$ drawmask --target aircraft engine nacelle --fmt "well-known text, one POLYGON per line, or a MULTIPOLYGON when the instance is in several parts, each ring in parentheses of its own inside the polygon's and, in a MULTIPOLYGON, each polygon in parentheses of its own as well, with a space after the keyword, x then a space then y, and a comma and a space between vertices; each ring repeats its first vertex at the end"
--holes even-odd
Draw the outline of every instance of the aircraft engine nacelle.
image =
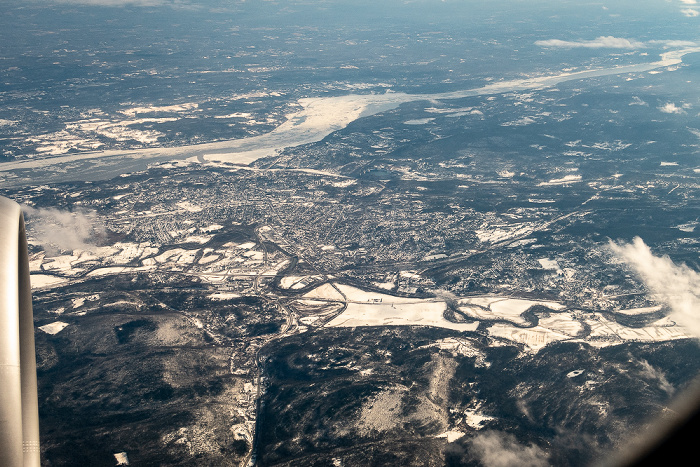
POLYGON ((24 221, 20 206, 13 201, 0 197, 0 465, 9 467, 22 466, 40 466, 39 426, 34 329, 27 245, 24 221))

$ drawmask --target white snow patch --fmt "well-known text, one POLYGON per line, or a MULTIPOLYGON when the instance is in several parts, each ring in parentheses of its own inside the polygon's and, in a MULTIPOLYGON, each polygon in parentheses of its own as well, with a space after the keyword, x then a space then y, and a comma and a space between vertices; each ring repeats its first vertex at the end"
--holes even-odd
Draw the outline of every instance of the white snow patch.
POLYGON ((446 438, 448 443, 451 443, 461 438, 466 434, 464 432, 458 431, 450 430, 452 431, 447 431, 438 435, 435 436, 435 438, 446 438))
POLYGON ((61 321, 57 321, 52 323, 39 327, 39 329, 48 334, 55 335, 70 324, 61 321))
POLYGON ((298 289, 302 288, 306 285, 304 281, 310 276, 284 276, 280 281, 280 287, 287 289, 298 289))
POLYGON ((436 119, 433 117, 429 117, 431 118, 426 118, 409 120, 404 122, 403 123, 407 125, 421 125, 426 124, 436 119))
POLYGON ((168 250, 154 258, 158 263, 165 263, 192 264, 196 255, 199 250, 186 250, 178 248, 168 250))
POLYGON ((208 296, 209 299, 217 301, 234 299, 240 297, 240 295, 236 293, 224 292, 217 292, 209 295, 208 296))
POLYGON ((344 301, 344 296, 329 283, 326 283, 306 293, 303 297, 305 298, 318 299, 322 299, 338 301, 344 301))
POLYGON ((210 254, 212 255, 205 255, 200 258, 198 262, 198 264, 204 265, 220 259, 220 255, 214 254, 210 254))
POLYGON ((659 311, 663 308, 660 304, 656 306, 635 308, 622 310, 615 310, 616 313, 618 313, 632 316, 637 315, 652 313, 659 311))
POLYGON ((31 274, 30 279, 32 288, 39 288, 56 286, 64 283, 68 281, 68 280, 64 278, 47 275, 39 274, 31 274))
POLYGON ((682 224, 675 227, 676 228, 684 232, 690 233, 694 232, 696 228, 699 224, 698 222, 689 222, 691 223, 682 224))
POLYGON ((357 184, 357 180, 351 179, 347 179, 349 180, 345 180, 331 183, 332 187, 343 188, 348 187, 357 184))
POLYGON ((200 212, 204 209, 200 207, 195 205, 194 205, 188 201, 177 202, 177 206, 189 212, 200 212))
POLYGON ((550 258, 542 258, 537 260, 543 269, 548 270, 556 270, 556 271, 560 270, 560 268, 557 262, 557 261, 549 259, 550 258))
POLYGON ((515 342, 523 344, 531 350, 536 352, 540 350, 550 343, 565 340, 571 339, 572 337, 541 326, 537 326, 525 329, 516 327, 510 324, 504 323, 496 323, 488 329, 489 335, 496 337, 504 338, 515 342))
POLYGON ((126 452, 121 452, 119 453, 115 453, 114 456, 118 466, 121 465, 129 465, 129 463, 128 456, 126 452))
POLYGON ((133 268, 119 267, 105 267, 103 268, 99 268, 94 270, 87 274, 87 276, 92 277, 98 277, 102 276, 122 273, 133 268))
POLYGON ((519 237, 524 237, 530 235, 535 229, 534 224, 522 223, 523 224, 501 225, 485 225, 481 228, 474 231, 480 242, 493 244, 505 241, 519 237))
POLYGON ((489 416, 479 412, 480 405, 473 409, 468 409, 464 411, 465 419, 465 423, 472 428, 477 429, 483 428, 483 424, 486 422, 494 419, 494 417, 489 416))
POLYGON ((562 185, 581 181, 582 177, 581 175, 575 175, 571 174, 557 179, 552 179, 547 182, 542 182, 537 185, 541 186, 562 185))
POLYGON ((432 344, 429 344, 425 347, 437 347, 442 350, 447 350, 452 352, 454 356, 459 355, 470 357, 475 357, 475 367, 489 367, 490 363, 486 361, 486 355, 468 339, 448 337, 448 338, 441 339, 432 344))
POLYGON ((552 199, 540 199, 528 198, 528 202, 535 204, 551 204, 556 202, 556 200, 552 199))
POLYGON ((300 322, 305 325, 311 325, 318 321, 319 317, 320 316, 313 315, 300 318, 299 321, 300 322))
POLYGON ((420 261, 432 261, 434 260, 446 258, 447 256, 446 254, 440 253, 441 254, 436 254, 428 255, 422 258, 420 261))
POLYGON ((138 114, 149 113, 158 113, 165 112, 170 113, 175 112, 179 112, 196 109, 198 108, 199 103, 186 103, 182 104, 178 104, 165 106, 157 106, 151 105, 120 110, 120 113, 132 117, 138 114))
POLYGON ((214 118, 219 119, 241 118, 249 118, 253 115, 252 114, 245 112, 236 112, 231 114, 214 116, 214 118))
POLYGON ((195 243, 204 244, 209 242, 213 237, 213 235, 190 235, 185 238, 178 243, 195 243))

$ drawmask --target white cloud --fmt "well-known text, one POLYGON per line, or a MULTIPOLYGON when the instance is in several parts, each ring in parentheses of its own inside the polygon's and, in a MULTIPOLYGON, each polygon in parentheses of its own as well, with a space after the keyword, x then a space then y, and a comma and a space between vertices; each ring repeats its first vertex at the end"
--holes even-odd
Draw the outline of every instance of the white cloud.
POLYGON ((671 114, 684 114, 685 112, 682 108, 677 106, 673 103, 670 102, 658 108, 661 112, 671 114))
POLYGON ((474 453, 485 467, 507 467, 514 466, 543 467, 549 465, 549 457, 547 453, 536 445, 532 444, 525 446, 519 443, 515 437, 511 434, 494 431, 486 431, 476 435, 471 441, 472 448, 470 452, 474 453))
POLYGON ((680 0, 680 2, 689 5, 693 5, 697 4, 697 0, 680 0))
POLYGON ((671 310, 670 317, 682 325, 692 334, 700 339, 700 274, 684 264, 677 265, 667 256, 660 257, 653 255, 650 249, 641 238, 636 237, 631 244, 610 242, 610 247, 614 254, 627 264, 642 280, 651 293, 656 294, 656 299, 667 305, 671 310))
POLYGON ((695 47, 699 44, 697 42, 684 40, 652 40, 647 43, 652 44, 661 44, 667 47, 673 47, 671 48, 680 47, 695 47))
POLYGON ((640 98, 637 96, 633 96, 633 101, 630 103, 629 104, 630 106, 637 105, 644 106, 648 106, 648 103, 644 101, 640 98))
POLYGON ((686 8, 680 10, 683 15, 687 17, 695 17, 700 16, 700 11, 697 10, 692 8, 686 8))
POLYGON ((537 45, 543 47, 579 48, 619 48, 632 49, 645 47, 644 43, 637 41, 624 38, 619 38, 612 36, 601 36, 593 40, 581 41, 568 41, 556 39, 544 40, 539 40, 534 43, 537 45))
POLYGON ((158 6, 166 4, 171 4, 174 2, 167 2, 164 0, 54 0, 58 3, 66 3, 82 5, 103 6, 112 6, 114 7, 131 5, 138 6, 158 6))
POLYGON ((641 360, 639 363, 641 368, 641 376, 647 379, 652 381, 656 381, 661 389, 670 395, 674 395, 675 389, 673 385, 668 381, 664 372, 652 366, 649 362, 645 360, 641 360))
POLYGON ((61 250, 72 250, 76 249, 89 250, 94 247, 97 239, 105 234, 105 227, 97 218, 95 212, 83 211, 72 212, 53 208, 34 208, 26 205, 22 207, 27 220, 27 228, 29 236, 44 247, 48 251, 53 251, 57 248, 61 250))
POLYGON ((616 48, 633 49, 644 48, 650 45, 661 45, 666 48, 693 47, 699 46, 697 42, 684 40, 651 40, 645 43, 631 39, 619 38, 612 36, 601 36, 593 40, 577 41, 569 41, 557 39, 541 40, 536 41, 535 44, 542 47, 579 48, 616 48))

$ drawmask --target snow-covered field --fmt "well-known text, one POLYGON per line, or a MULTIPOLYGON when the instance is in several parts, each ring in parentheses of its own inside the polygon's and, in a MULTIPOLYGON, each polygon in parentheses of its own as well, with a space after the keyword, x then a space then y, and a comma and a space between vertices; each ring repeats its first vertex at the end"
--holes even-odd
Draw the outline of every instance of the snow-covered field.
POLYGON ((529 322, 520 315, 535 305, 541 305, 556 311, 566 308, 559 303, 548 301, 536 301, 496 296, 481 296, 476 297, 465 298, 458 301, 458 309, 471 318, 478 319, 495 320, 497 319, 506 320, 524 327, 529 322))
MULTIPOLYGON (((48 254, 44 252, 37 253, 30 258, 31 283, 33 288, 47 288, 64 285, 73 280, 78 280, 83 277, 102 277, 111 275, 149 271, 185 272, 211 283, 222 283, 230 276, 274 276, 288 264, 288 260, 283 255, 271 255, 267 265, 264 260, 264 253, 256 249, 256 243, 250 242, 239 244, 230 242, 219 248, 165 248, 146 243, 136 243, 120 242, 108 247, 93 247, 93 253, 76 249, 69 254, 48 254)), ((206 235, 183 237, 187 243, 200 243, 193 240, 206 237, 207 241, 212 236, 206 235)), ((210 225, 207 229, 218 230, 219 225, 210 225)))
POLYGON ((685 329, 666 317, 641 328, 630 328, 608 319, 601 314, 595 313, 576 319, 571 311, 553 314, 546 318, 540 318, 538 326, 527 328, 521 328, 509 323, 496 323, 487 329, 490 336, 503 338, 525 345, 529 350, 537 352, 550 343, 566 340, 584 342, 599 347, 603 347, 620 344, 629 341, 649 342, 654 341, 665 341, 688 338, 692 337, 685 329), (590 327, 590 334, 584 337, 578 337, 584 330, 584 324, 590 327))
POLYGON ((646 342, 651 341, 661 341, 688 338, 692 337, 684 328, 678 325, 667 316, 646 326, 639 328, 630 328, 619 324, 600 315, 594 320, 586 321, 591 327, 591 333, 587 341, 592 344, 597 345, 602 345, 616 343, 621 343, 629 340, 646 342))
POLYGON ((475 331, 479 323, 454 323, 446 320, 443 316, 446 306, 444 302, 434 302, 422 301, 420 302, 391 304, 387 303, 373 304, 350 303, 343 313, 327 324, 332 327, 381 326, 414 325, 431 326, 464 331, 475 331))
POLYGON ((32 288, 39 288, 50 287, 64 284, 64 283, 68 282, 68 279, 60 277, 52 276, 41 274, 31 274, 30 279, 32 288))
POLYGON ((536 352, 542 349, 548 344, 559 341, 572 339, 572 336, 564 334, 555 330, 540 326, 525 329, 516 327, 506 323, 497 323, 488 328, 489 335, 495 337, 504 338, 517 343, 523 344, 531 350, 536 352))
POLYGON ((303 288, 311 284, 316 281, 324 279, 318 275, 313 275, 311 276, 287 276, 283 277, 280 281, 280 287, 286 289, 292 289, 294 290, 303 288))
MULTIPOLYGON (((319 306, 332 302, 346 303, 346 309, 325 325, 333 327, 391 326, 430 326, 461 331, 476 331, 481 320, 497 321, 486 330, 491 337, 523 344, 532 351, 538 351, 550 343, 566 340, 584 341, 597 346, 615 345, 628 341, 664 341, 691 337, 684 329, 667 317, 640 328, 626 327, 598 313, 582 313, 568 310, 561 303, 491 295, 456 298, 457 309, 475 322, 469 323, 448 321, 444 316, 448 304, 440 298, 426 299, 394 296, 387 293, 369 291, 339 283, 325 283, 306 293, 298 303, 319 306), (522 314, 535 305, 541 305, 552 312, 539 317, 539 324, 533 328, 522 314), (584 327, 591 330, 586 336, 584 327)), ((32 255, 30 259, 32 288, 50 288, 65 285, 82 277, 97 277, 146 271, 166 271, 185 272, 213 284, 224 283, 228 277, 273 277, 289 263, 286 257, 272 255, 265 264, 263 253, 254 242, 236 243, 230 242, 218 248, 164 248, 148 243, 120 242, 108 247, 95 247, 93 252, 75 250, 68 254, 51 255, 43 252, 32 255)), ((325 279, 320 275, 292 276, 281 278, 281 287, 292 291, 325 279)), ((610 311, 626 315, 642 315, 662 311, 660 306, 610 311)), ((220 292, 210 295, 211 300, 225 300, 239 297, 234 293, 220 292)), ((540 262, 542 267, 552 269, 559 265, 555 261, 544 257, 540 262)), ((319 316, 304 317, 300 324, 309 325, 317 324, 319 316)), ((454 344, 454 351, 461 352, 468 350, 466 346, 454 344)), ((46 327, 45 332, 60 331, 59 327, 46 327)), ((212 225, 209 230, 218 230, 219 225, 212 225)), ((401 275, 416 274, 404 270, 401 275)))
MULTIPOLYGON (((530 351, 537 352, 550 343, 565 341, 584 341, 596 346, 616 345, 628 341, 664 341, 691 337, 685 330, 667 317, 641 328, 629 328, 608 319, 598 313, 582 314, 576 311, 570 311, 560 303, 549 301, 539 301, 492 295, 457 298, 458 309, 474 320, 500 320, 487 328, 488 336, 521 344, 530 351), (550 310, 549 315, 538 316, 539 324, 533 327, 521 314, 536 305, 543 306, 550 310), (586 327, 590 327, 590 333, 586 335, 586 327)), ((421 325, 464 331, 476 331, 480 321, 469 323, 455 323, 444 318, 443 314, 447 306, 441 299, 422 299, 401 297, 370 291, 365 291, 348 285, 326 283, 305 294, 304 299, 313 300, 346 302, 346 310, 329 322, 326 326, 339 327, 421 325)), ((457 340, 445 340, 440 347, 460 353, 473 351, 468 343, 457 340)), ((643 312, 659 311, 658 306, 637 310, 643 312)))
POLYGON ((475 331, 479 323, 454 323, 445 319, 443 314, 446 309, 446 302, 439 300, 432 300, 397 297, 386 294, 362 290, 354 287, 342 284, 325 284, 305 294, 304 298, 320 298, 329 300, 346 301, 347 307, 344 312, 329 322, 326 326, 335 327, 379 326, 418 325, 439 327, 463 331, 475 331))

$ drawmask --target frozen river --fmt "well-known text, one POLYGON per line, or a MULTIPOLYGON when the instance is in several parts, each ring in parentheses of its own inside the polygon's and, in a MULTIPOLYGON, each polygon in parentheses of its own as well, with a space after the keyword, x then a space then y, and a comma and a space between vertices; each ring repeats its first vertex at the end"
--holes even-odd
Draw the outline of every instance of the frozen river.
POLYGON ((549 88, 564 82, 596 77, 645 72, 680 64, 685 54, 700 52, 698 47, 667 52, 661 55, 661 59, 653 62, 555 74, 494 82, 480 87, 454 92, 427 94, 408 94, 389 91, 383 94, 354 94, 332 97, 305 98, 298 101, 301 110, 288 115, 286 121, 271 132, 262 135, 218 142, 167 148, 156 148, 133 150, 109 150, 4 163, 0 165, 0 183, 7 187, 33 184, 40 178, 42 183, 75 180, 99 180, 144 169, 154 162, 177 160, 188 160, 202 162, 226 162, 246 165, 258 159, 274 155, 285 149, 319 141, 333 132, 341 129, 357 119, 395 108, 406 102, 448 100, 518 91, 549 88))

